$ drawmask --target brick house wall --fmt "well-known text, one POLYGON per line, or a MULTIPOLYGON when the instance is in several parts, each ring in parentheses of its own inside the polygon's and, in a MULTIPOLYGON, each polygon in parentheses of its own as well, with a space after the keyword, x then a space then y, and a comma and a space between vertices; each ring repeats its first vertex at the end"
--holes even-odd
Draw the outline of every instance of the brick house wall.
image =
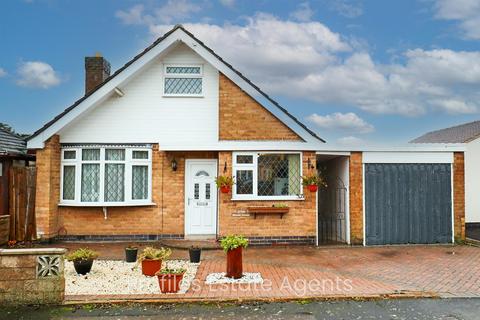
POLYGON ((454 211, 454 236, 457 241, 461 240, 465 240, 465 176, 465 172, 464 153, 460 152, 454 153, 453 176, 454 197, 453 201, 454 211))
POLYGON ((300 137, 266 109, 259 104, 232 81, 224 75, 220 73, 219 78, 219 140, 284 140, 303 141, 300 137))
POLYGON ((363 161, 362 152, 352 152, 350 157, 349 166, 349 184, 350 188, 349 190, 350 226, 350 236, 351 244, 359 245, 363 244, 363 161))

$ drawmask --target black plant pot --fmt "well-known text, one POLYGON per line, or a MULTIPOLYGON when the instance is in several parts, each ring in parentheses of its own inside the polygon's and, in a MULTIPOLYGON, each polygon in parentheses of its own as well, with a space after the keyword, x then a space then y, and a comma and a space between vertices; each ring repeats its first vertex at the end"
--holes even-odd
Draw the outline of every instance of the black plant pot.
POLYGON ((198 263, 200 262, 201 250, 200 248, 190 248, 189 250, 190 262, 193 263, 198 263))
POLYGON ((92 267, 93 261, 94 260, 76 260, 78 261, 73 261, 74 267, 77 273, 77 274, 84 275, 90 272, 92 267))
POLYGON ((137 258, 137 256, 138 248, 126 248, 125 251, 126 258, 126 262, 136 262, 137 258))

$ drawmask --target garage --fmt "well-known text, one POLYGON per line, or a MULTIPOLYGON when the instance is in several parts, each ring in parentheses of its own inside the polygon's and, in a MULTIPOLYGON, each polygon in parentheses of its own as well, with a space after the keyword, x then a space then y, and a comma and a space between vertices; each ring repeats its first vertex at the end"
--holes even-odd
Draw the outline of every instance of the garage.
POLYGON ((418 244, 451 243, 453 239, 452 234, 452 165, 453 157, 448 156, 421 155, 398 157, 390 155, 383 157, 379 154, 366 154, 364 160, 365 238, 365 245, 404 244, 418 244))

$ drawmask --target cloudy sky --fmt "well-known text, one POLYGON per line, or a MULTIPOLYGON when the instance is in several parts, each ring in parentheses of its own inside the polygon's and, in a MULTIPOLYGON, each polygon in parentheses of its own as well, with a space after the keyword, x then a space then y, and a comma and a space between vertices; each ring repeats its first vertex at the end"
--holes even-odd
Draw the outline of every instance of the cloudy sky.
POLYGON ((429 130, 480 119, 480 0, 323 0, 297 1, 275 0, 183 0, 113 1, 10 0, 0 2, 0 122, 7 122, 20 132, 31 133, 82 96, 84 89, 84 57, 100 52, 110 61, 114 71, 177 23, 181 23, 326 140, 346 144, 378 144, 403 143, 429 130))

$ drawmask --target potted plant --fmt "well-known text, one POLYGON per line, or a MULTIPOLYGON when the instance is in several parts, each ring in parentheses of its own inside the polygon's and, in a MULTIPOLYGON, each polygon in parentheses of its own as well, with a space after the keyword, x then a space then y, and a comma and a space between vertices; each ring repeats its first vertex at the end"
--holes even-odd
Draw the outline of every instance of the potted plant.
POLYGON ((167 258, 171 255, 171 250, 167 248, 161 248, 159 249, 151 247, 146 247, 140 255, 137 260, 137 266, 140 262, 142 266, 142 274, 146 276, 153 276, 161 269, 162 261, 167 258))
POLYGON ((201 248, 197 246, 192 246, 189 248, 189 252, 190 262, 193 263, 198 263, 200 262, 201 252, 201 248))
POLYGON ((327 185, 325 181, 324 177, 314 174, 312 175, 306 176, 302 176, 302 184, 308 188, 310 192, 317 192, 319 186, 324 187, 328 186, 327 185))
POLYGON ((175 269, 171 269, 166 266, 166 267, 156 272, 161 292, 164 293, 174 293, 178 292, 180 288, 180 284, 187 269, 181 268, 175 269))
POLYGON ((219 188, 222 193, 230 193, 232 187, 234 183, 234 181, 233 177, 229 176, 218 176, 215 180, 217 187, 218 188, 219 188))
POLYGON ((76 270, 77 274, 84 275, 90 272, 94 261, 98 257, 98 253, 94 251, 87 248, 80 248, 68 254, 66 257, 67 260, 73 262, 75 270, 76 270))
POLYGON ((130 245, 125 248, 126 263, 127 262, 129 263, 136 262, 137 258, 138 248, 137 246, 130 245))
POLYGON ((242 277, 243 273, 242 252, 242 248, 246 248, 248 245, 248 240, 242 236, 236 235, 229 235, 221 239, 220 243, 222 248, 227 254, 227 269, 226 276, 232 278, 237 279, 242 277))

